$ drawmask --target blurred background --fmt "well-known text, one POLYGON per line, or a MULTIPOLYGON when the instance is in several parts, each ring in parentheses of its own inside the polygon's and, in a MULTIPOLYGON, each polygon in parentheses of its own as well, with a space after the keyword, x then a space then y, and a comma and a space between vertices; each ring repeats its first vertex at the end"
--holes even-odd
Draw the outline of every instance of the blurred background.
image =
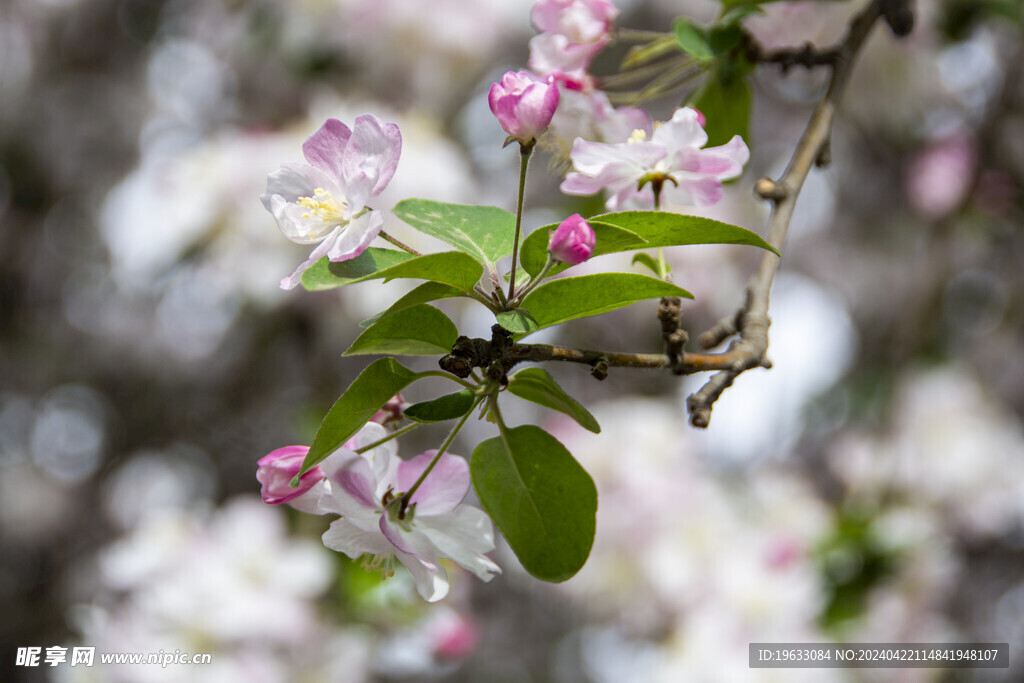
MULTIPOLYGON (((594 554, 576 578, 555 586, 529 578, 502 544, 494 554, 505 573, 486 586, 453 567, 453 591, 441 604, 425 605, 403 573, 385 582, 319 543, 328 520, 261 504, 255 461, 279 445, 309 443, 323 414, 367 362, 341 356, 366 318, 384 309, 408 284, 370 282, 331 292, 280 291, 276 285, 308 252, 285 240, 258 200, 268 172, 300 157, 300 143, 329 116, 349 122, 366 111, 401 125, 404 143, 399 169, 377 209, 410 196, 513 208, 518 159, 485 104, 489 83, 526 63, 531 0, 3 0, 0 11, 0 681, 464 681, 588 683, 619 681, 1017 681, 1024 676, 1024 92, 1021 6, 1016 0, 918 0, 915 31, 902 41, 879 25, 858 63, 834 133, 832 167, 812 173, 801 197, 772 303, 771 370, 746 372, 718 403, 706 433, 688 427, 684 401, 706 378, 620 370, 599 384, 581 367, 548 368, 597 415, 602 435, 518 405, 509 422, 540 421, 572 451, 597 482, 600 504, 594 554), (749 670, 748 642, 1010 642, 1011 670, 749 670), (104 652, 211 652, 207 666, 16 667, 17 647, 85 646, 104 652)), ((826 80, 821 73, 761 66, 755 74, 750 164, 711 215, 763 233, 767 210, 750 192, 757 177, 780 174, 826 80)), ((691 336, 735 309, 758 255, 742 247, 669 249, 676 281, 697 295, 683 310, 691 336)), ((775 4, 745 25, 766 48, 834 43, 861 1, 775 4)), ((656 351, 661 345, 653 302, 548 331, 542 339, 611 350, 656 351)), ((531 169, 526 224, 532 229, 576 212, 599 213, 602 201, 557 194, 567 161, 552 154, 531 169)), ((620 1, 619 25, 665 31, 679 14, 710 22, 718 6, 703 0, 620 1)), ((484 335, 492 321, 485 309, 440 304, 466 335, 484 335)), ((401 440, 406 457, 435 446, 445 433, 423 429, 401 440)), ((466 456, 491 426, 471 423, 453 449, 466 456)), ((649 102, 654 117, 666 119, 677 101, 649 102)), ((631 268, 610 255, 583 268, 631 268)), ((399 238, 432 249, 392 218, 399 238)), ((406 398, 425 399, 437 388, 425 383, 406 398)), ((619 47, 594 66, 613 70, 619 47)))

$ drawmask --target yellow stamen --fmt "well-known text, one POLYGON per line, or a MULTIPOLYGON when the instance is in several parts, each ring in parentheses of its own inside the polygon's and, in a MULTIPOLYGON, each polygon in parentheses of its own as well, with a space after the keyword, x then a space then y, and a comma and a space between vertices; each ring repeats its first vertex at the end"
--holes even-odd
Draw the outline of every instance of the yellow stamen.
POLYGON ((629 143, 635 143, 644 141, 647 137, 646 131, 642 129, 634 129, 630 135, 627 141, 629 143))
POLYGON ((302 214, 303 219, 309 219, 314 216, 319 219, 326 222, 340 222, 345 220, 344 215, 348 205, 343 202, 339 202, 322 188, 316 188, 312 197, 299 197, 295 203, 310 209, 310 211, 302 214))

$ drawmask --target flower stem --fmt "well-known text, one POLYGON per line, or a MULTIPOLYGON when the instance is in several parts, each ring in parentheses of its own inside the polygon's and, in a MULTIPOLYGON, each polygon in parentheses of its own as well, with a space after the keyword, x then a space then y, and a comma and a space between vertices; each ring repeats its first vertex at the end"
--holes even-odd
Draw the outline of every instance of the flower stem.
POLYGON ((410 247, 384 231, 382 229, 378 235, 407 252, 415 256, 419 256, 423 254, 410 247))
POLYGON ((547 260, 541 271, 534 277, 519 291, 511 302, 510 308, 514 308, 520 304, 523 298, 539 284, 547 275, 557 262, 557 261, 549 255, 547 260))
POLYGON ((534 142, 525 144, 520 142, 520 153, 521 157, 515 231, 513 252, 508 293, 508 299, 512 300, 515 287, 515 278, 518 265, 518 255, 522 218, 522 211, 525 189, 525 184, 529 160, 534 147, 534 142))
POLYGON ((438 370, 430 370, 416 373, 416 380, 428 377, 441 377, 458 383, 464 387, 470 389, 475 389, 476 387, 471 383, 452 375, 452 374, 438 370))
MULTIPOLYGON (((657 247, 657 274, 660 279, 668 281, 668 268, 664 256, 663 247, 657 247)), ((663 186, 663 180, 654 180, 652 184, 654 199, 654 211, 660 211, 660 197, 663 186)))
POLYGON ((421 426, 421 423, 415 422, 400 429, 399 429, 385 437, 355 450, 356 454, 360 454, 373 449, 389 441, 399 437, 420 426, 421 426))
POLYGON ((438 450, 432 461, 408 491, 403 494, 398 518, 403 519, 412 497, 428 475, 437 464, 467 420, 483 399, 482 396, 475 401, 473 405, 452 429, 438 450))

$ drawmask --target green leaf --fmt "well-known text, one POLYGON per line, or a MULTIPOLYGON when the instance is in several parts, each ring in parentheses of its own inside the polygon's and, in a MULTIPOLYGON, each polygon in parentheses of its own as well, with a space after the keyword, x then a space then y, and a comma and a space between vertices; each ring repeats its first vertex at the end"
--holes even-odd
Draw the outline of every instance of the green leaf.
POLYGON ((742 59, 735 62, 727 61, 719 65, 699 89, 692 94, 688 103, 702 112, 706 118, 705 130, 708 135, 707 147, 712 147, 725 144, 735 135, 740 135, 749 145, 749 119, 751 107, 751 92, 743 73, 747 66, 746 60, 742 59))
POLYGON ((526 334, 540 329, 540 326, 528 311, 520 308, 509 311, 502 311, 495 316, 500 325, 513 334, 526 334))
POLYGON ((483 267, 474 259, 458 251, 434 253, 414 257, 403 252, 396 252, 392 250, 380 250, 400 254, 404 257, 396 262, 355 277, 346 265, 358 259, 336 263, 330 262, 325 258, 303 273, 303 284, 310 290, 320 290, 375 279, 383 279, 387 281, 399 278, 422 279, 449 284, 465 291, 471 291, 479 280, 483 272, 483 267))
MULTIPOLYGON (((734 244, 754 246, 780 253, 755 233, 741 227, 702 217, 665 212, 645 211, 633 211, 599 215, 587 220, 595 232, 596 242, 591 258, 605 254, 649 248, 699 244, 734 244)), ((533 231, 524 241, 520 251, 522 267, 531 275, 536 275, 542 269, 547 257, 548 231, 557 228, 556 223, 533 231)), ((556 275, 570 267, 565 264, 557 264, 549 271, 549 275, 556 275)))
POLYGON ((569 277, 553 280, 539 286, 524 298, 522 306, 530 311, 540 329, 574 319, 598 315, 646 299, 665 296, 677 296, 693 298, 692 294, 676 285, 643 275, 630 273, 603 273, 576 277, 569 277))
POLYGON ((474 451, 470 464, 473 485, 485 509, 500 529, 525 569, 539 579, 554 582, 564 581, 576 574, 586 561, 592 547, 596 526, 597 493, 593 480, 558 440, 538 427, 529 425, 508 429, 501 425, 501 436, 482 442, 474 451))
POLYGON ((720 56, 725 55, 740 45, 743 38, 742 29, 736 22, 713 26, 708 33, 708 43, 716 56, 720 56))
POLYGON ((412 290, 399 299, 387 309, 361 322, 360 326, 365 328, 373 324, 383 317, 407 308, 432 301, 448 298, 470 296, 466 291, 449 285, 437 282, 425 282, 412 290))
MULTIPOLYGON (((658 262, 651 256, 644 252, 633 255, 631 264, 635 264, 639 263, 650 269, 655 275, 660 277, 658 262)), ((671 267, 666 264, 667 272, 671 273, 671 267)))
POLYGON ((533 367, 520 370, 509 378, 508 391, 521 398, 561 412, 571 417, 586 429, 594 433, 600 433, 600 426, 591 413, 581 404, 564 391, 551 375, 541 368, 533 367))
POLYGON ((595 216, 594 221, 611 224, 628 230, 648 241, 641 246, 631 248, 662 247, 698 244, 732 244, 754 246, 771 251, 781 256, 780 252, 755 233, 741 227, 702 217, 665 212, 643 211, 629 211, 595 216))
POLYGON ((472 257, 485 267, 512 253, 515 225, 515 217, 511 213, 496 207, 451 204, 428 200, 410 199, 401 202, 394 207, 393 213, 413 227, 453 246, 472 257))
POLYGON ((673 34, 680 49, 702 63, 714 59, 715 53, 708 41, 708 37, 704 28, 685 17, 677 17, 673 23, 673 34))
POLYGON ((351 438, 391 398, 419 376, 391 358, 382 358, 367 366, 335 403, 325 417, 303 462, 299 477, 317 465, 351 438))
POLYGON ((432 423, 444 421, 461 417, 471 410, 477 399, 473 391, 469 389, 465 389, 430 401, 421 402, 411 405, 403 411, 405 417, 422 423, 432 423))
POLYGON ((420 304, 383 317, 363 331, 343 354, 344 356, 374 354, 423 355, 445 354, 449 352, 458 337, 458 330, 452 321, 443 313, 434 307, 424 304, 420 304))
MULTIPOLYGON (((590 258, 604 254, 618 252, 650 246, 646 240, 636 233, 624 228, 601 222, 596 218, 587 220, 596 235, 595 248, 590 258)), ((552 224, 533 231, 524 241, 520 249, 520 260, 523 268, 533 277, 541 271, 547 260, 550 232, 557 228, 559 224, 552 224)), ((557 264, 549 272, 552 276, 572 266, 565 264, 557 264)))
POLYGON ((313 291, 333 288, 372 278, 377 272, 412 258, 412 254, 391 249, 370 247, 357 257, 346 261, 332 262, 325 257, 321 259, 302 274, 302 284, 308 290, 313 291))

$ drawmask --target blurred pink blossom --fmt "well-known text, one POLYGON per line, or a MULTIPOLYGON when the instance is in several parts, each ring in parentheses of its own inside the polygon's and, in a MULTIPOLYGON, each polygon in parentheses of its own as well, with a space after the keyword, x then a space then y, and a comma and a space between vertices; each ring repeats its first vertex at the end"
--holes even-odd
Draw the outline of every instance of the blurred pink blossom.
POLYGON ((559 102, 559 90, 552 78, 541 80, 525 71, 507 72, 498 83, 493 84, 489 92, 488 99, 491 110, 507 134, 525 144, 535 140, 549 125, 559 102))
POLYGON ((615 144, 595 143, 576 138, 571 156, 576 171, 569 173, 561 186, 562 192, 572 195, 591 195, 606 189, 613 194, 605 205, 611 210, 619 209, 629 199, 637 199, 646 204, 653 204, 654 194, 647 184, 658 184, 662 189, 664 199, 680 205, 710 206, 718 202, 722 195, 722 181, 739 176, 749 156, 748 148, 739 136, 734 136, 726 145, 701 150, 707 141, 707 135, 698 122, 698 112, 690 107, 677 110, 670 121, 651 129, 637 129, 626 143, 615 144))
POLYGON ((476 647, 479 640, 479 629, 474 621, 467 616, 451 610, 445 610, 437 613, 428 623, 426 627, 430 634, 434 655, 440 659, 449 660, 462 659, 471 653, 476 647))
POLYGON ((977 164, 978 153, 975 140, 965 133, 958 133, 934 142, 921 151, 911 161, 906 172, 906 191, 912 207, 927 219, 942 218, 957 208, 966 199, 977 164))
POLYGON ((608 0, 542 0, 532 7, 531 21, 540 34, 531 39, 529 65, 534 72, 547 76, 552 75, 572 89, 590 89, 591 83, 587 70, 592 59, 608 43, 608 30, 612 21, 618 14, 618 9, 608 0))
POLYGON ((325 255, 332 261, 344 261, 360 255, 377 236, 383 224, 383 214, 374 210, 365 211, 368 200, 383 191, 395 173, 401 150, 401 136, 397 125, 383 122, 372 114, 356 117, 354 131, 336 119, 328 119, 303 145, 303 152, 308 164, 286 164, 268 176, 266 193, 260 196, 265 208, 272 213, 279 227, 288 239, 301 244, 319 244, 302 264, 280 283, 283 289, 292 289, 299 283, 302 273, 325 255))

